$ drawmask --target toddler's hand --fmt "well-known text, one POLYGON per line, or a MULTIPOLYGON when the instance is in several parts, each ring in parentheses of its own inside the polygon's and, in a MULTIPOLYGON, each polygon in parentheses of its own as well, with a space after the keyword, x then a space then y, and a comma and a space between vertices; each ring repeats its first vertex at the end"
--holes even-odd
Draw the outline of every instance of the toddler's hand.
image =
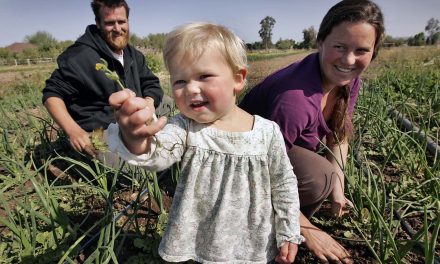
POLYGON ((293 243, 287 242, 281 246, 279 254, 275 259, 276 262, 278 263, 285 264, 289 264, 294 262, 298 249, 298 245, 293 243))
POLYGON ((162 118, 151 123, 154 113, 154 109, 150 109, 148 106, 148 102, 144 99, 136 96, 134 92, 128 89, 123 90, 112 94, 109 99, 109 103, 115 110, 115 117, 120 127, 122 139, 124 142, 128 150, 134 154, 142 154, 148 152, 149 148, 149 139, 160 130, 161 130, 166 123, 166 118, 162 118))

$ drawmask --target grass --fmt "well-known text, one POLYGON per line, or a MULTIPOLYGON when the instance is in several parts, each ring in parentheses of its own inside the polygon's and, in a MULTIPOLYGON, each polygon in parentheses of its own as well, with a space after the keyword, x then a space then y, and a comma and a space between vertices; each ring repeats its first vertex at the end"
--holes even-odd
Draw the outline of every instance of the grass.
POLYGON ((32 71, 51 70, 55 69, 56 65, 56 63, 49 63, 45 64, 31 65, 9 66, 0 66, 0 73, 11 72, 23 72, 32 71))
POLYGON ((264 51, 266 50, 261 51, 257 51, 249 52, 248 55, 248 60, 249 62, 253 62, 263 60, 268 60, 280 57, 285 57, 285 56, 297 54, 304 53, 304 50, 298 50, 293 49, 289 50, 272 50, 264 51))
MULTIPOLYGON (((28 78, 3 88, 0 97, 0 263, 65 263, 86 262, 105 263, 123 261, 161 263, 156 250, 166 223, 166 212, 165 197, 155 174, 132 168, 124 164, 120 169, 112 169, 96 162, 88 163, 69 157, 66 152, 52 150, 55 145, 47 134, 53 123, 41 104, 41 90, 49 73, 32 68, 36 73, 28 78), (146 190, 144 198, 138 196, 134 200, 123 197, 146 190), (118 182, 129 182, 127 187, 118 187, 118 182), (132 205, 125 213, 121 214, 128 205, 132 205)), ((414 138, 410 133, 401 131, 395 121, 388 114, 389 107, 396 108, 419 126, 438 142, 439 116, 439 49, 392 49, 383 51, 365 74, 364 82, 354 117, 355 137, 351 145, 349 161, 346 168, 347 176, 347 194, 356 206, 350 215, 342 219, 332 219, 322 215, 312 219, 356 254, 356 263, 370 262, 383 263, 433 263, 435 257, 439 258, 440 166, 439 157, 427 154, 425 144, 414 138), (413 225, 415 233, 409 236, 393 213, 397 213, 413 225)), ((260 63, 262 70, 255 67, 257 59, 251 63, 251 79, 257 79, 268 74, 263 69, 278 60, 264 54, 251 56, 267 59, 266 63, 260 63)), ((298 262, 303 263, 317 261, 310 256, 304 256, 298 262)), ((166 88, 166 74, 161 73, 162 78, 166 88)), ((178 177, 179 169, 175 167, 174 176, 178 177)))
POLYGON ((398 109, 436 139, 435 132, 439 126, 434 117, 438 116, 439 110, 431 106, 439 103, 438 90, 440 62, 427 65, 425 61, 436 61, 440 53, 438 49, 415 50, 413 54, 406 49, 394 49, 386 51, 369 73, 360 97, 355 118, 357 132, 352 155, 359 155, 362 159, 361 167, 352 161, 350 168, 350 189, 357 190, 353 195, 353 200, 360 210, 367 209, 372 220, 371 230, 358 229, 359 233, 366 241, 381 263, 404 263, 408 253, 420 242, 425 245, 425 260, 432 260, 435 255, 439 256, 439 248, 428 246, 438 242, 438 230, 432 226, 439 220, 439 202, 440 174, 438 157, 427 155, 425 144, 414 139, 410 133, 401 131, 395 121, 389 118, 388 111, 389 107, 398 109), (422 225, 417 236, 410 237, 403 231, 399 221, 394 218, 394 210, 404 217, 422 225), (405 107, 409 102, 418 104, 416 108, 405 107))

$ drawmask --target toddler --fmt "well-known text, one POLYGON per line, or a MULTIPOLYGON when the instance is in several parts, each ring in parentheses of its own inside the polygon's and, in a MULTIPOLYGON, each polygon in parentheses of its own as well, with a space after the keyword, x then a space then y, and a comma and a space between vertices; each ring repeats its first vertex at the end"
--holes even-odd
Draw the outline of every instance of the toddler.
POLYGON ((164 62, 170 74, 173 96, 180 113, 166 122, 166 118, 153 119, 154 109, 149 109, 145 100, 136 96, 128 89, 112 94, 109 100, 115 111, 117 124, 112 124, 106 132, 110 150, 118 152, 120 156, 131 164, 141 166, 149 170, 163 170, 177 162, 181 162, 181 173, 174 196, 167 227, 159 247, 160 257, 169 262, 181 262, 189 260, 205 263, 266 263, 274 259, 280 263, 292 263, 297 253, 297 245, 304 241, 300 233, 297 182, 286 152, 282 135, 276 123, 247 113, 236 105, 236 98, 246 85, 247 59, 244 43, 235 35, 223 26, 209 23, 191 23, 177 28, 168 34, 164 46, 164 62))

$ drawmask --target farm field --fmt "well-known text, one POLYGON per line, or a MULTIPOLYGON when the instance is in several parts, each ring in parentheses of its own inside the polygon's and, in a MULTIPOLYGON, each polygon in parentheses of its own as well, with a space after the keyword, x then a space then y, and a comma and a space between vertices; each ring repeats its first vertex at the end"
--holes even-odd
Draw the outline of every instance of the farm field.
MULTIPOLYGON (((45 80, 54 68, 55 64, 38 67, 0 68, 0 263, 163 263, 157 253, 157 247, 165 227, 175 181, 179 175, 178 164, 168 171, 155 173, 143 171, 124 164, 120 169, 109 168, 96 161, 87 162, 79 154, 70 152, 63 147, 63 140, 41 103, 41 92, 45 80)), ((440 259, 440 141, 440 48, 404 48, 383 49, 363 77, 363 88, 359 97, 353 121, 355 132, 350 149, 349 161, 345 169, 347 176, 347 196, 355 205, 350 214, 340 219, 330 217, 324 204, 323 209, 312 219, 315 224, 330 234, 348 249, 356 263, 439 263, 440 259), (410 128, 404 126, 404 119, 411 122, 410 128)), ((250 61, 249 88, 272 72, 308 55, 304 52, 250 61)), ((311 254, 301 247, 295 263, 318 263, 311 254)), ((165 90, 169 91, 167 73, 159 73, 165 90)))

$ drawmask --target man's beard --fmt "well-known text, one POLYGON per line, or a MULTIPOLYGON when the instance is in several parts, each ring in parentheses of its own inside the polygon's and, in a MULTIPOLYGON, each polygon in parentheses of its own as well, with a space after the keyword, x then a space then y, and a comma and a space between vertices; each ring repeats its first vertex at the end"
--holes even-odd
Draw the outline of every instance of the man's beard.
POLYGON ((122 50, 127 46, 129 39, 129 31, 128 29, 125 31, 121 31, 120 35, 118 37, 114 38, 112 37, 113 33, 111 32, 106 33, 102 31, 101 34, 106 42, 114 52, 118 52, 122 50))

